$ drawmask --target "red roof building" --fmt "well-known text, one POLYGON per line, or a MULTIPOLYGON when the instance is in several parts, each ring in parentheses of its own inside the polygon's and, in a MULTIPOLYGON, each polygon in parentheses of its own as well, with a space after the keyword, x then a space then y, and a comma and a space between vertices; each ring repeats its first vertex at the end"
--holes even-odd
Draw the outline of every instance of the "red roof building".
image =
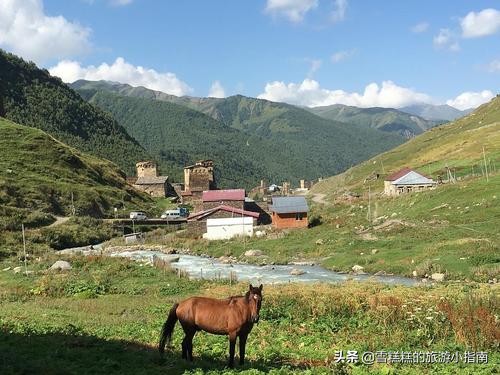
POLYGON ((213 208, 222 205, 230 206, 236 208, 243 210, 245 201, 245 189, 228 189, 226 190, 213 190, 203 191, 202 195, 203 209, 205 210, 213 208))

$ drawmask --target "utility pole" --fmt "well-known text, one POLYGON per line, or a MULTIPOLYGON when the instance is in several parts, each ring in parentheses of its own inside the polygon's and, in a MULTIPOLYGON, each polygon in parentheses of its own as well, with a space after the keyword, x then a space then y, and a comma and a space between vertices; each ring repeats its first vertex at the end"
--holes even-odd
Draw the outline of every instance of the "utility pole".
POLYGON ((371 224, 372 220, 371 222, 371 187, 369 184, 368 201, 368 207, 367 218, 370 224, 371 224))
POLYGON ((485 153, 485 149, 483 145, 482 151, 483 149, 483 157, 485 169, 486 178, 487 182, 489 182, 489 178, 487 166, 485 153))
POLYGON ((24 259, 24 263, 25 273, 26 277, 28 275, 27 268, 27 260, 26 247, 25 230, 23 222, 22 225, 22 235, 23 241, 24 259))

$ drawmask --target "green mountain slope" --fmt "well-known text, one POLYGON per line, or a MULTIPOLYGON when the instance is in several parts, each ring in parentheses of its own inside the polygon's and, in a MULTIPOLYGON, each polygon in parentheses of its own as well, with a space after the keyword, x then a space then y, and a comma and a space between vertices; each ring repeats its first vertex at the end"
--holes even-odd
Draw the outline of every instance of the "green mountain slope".
POLYGON ((473 109, 463 110, 459 110, 455 108, 447 105, 417 104, 409 106, 400 108, 400 111, 416 115, 428 120, 443 121, 451 121, 459 118, 468 114, 473 111, 473 109))
POLYGON ((16 124, 4 118, 0 118, 0 231, 6 229, 19 229, 20 223, 34 221, 33 215, 51 214, 64 216, 72 214, 73 208, 76 215, 102 216, 113 212, 113 207, 122 207, 126 205, 141 205, 150 203, 150 198, 136 191, 126 183, 124 174, 111 162, 82 153, 60 142, 41 130, 16 124))
POLYGON ((348 123, 352 123, 381 130, 387 132, 397 133, 406 138, 410 138, 423 132, 439 124, 441 122, 434 121, 430 121, 418 116, 409 114, 395 109, 374 107, 375 108, 361 108, 337 104, 336 105, 308 108, 308 110, 317 115, 327 119, 348 123))
MULTIPOLYGON (((342 186, 348 189, 358 189, 363 188, 363 181, 368 177, 377 173, 383 177, 406 166, 418 169, 422 172, 435 178, 439 175, 446 176, 446 165, 458 176, 481 173, 481 164, 483 160, 482 150, 485 149, 487 162, 496 163, 500 158, 500 97, 496 96, 491 102, 483 105, 469 115, 453 122, 430 130, 404 144, 364 162, 340 175, 329 178, 316 186, 314 190, 318 191, 332 192, 342 186)), ((377 188, 383 188, 383 178, 371 184, 377 188)), ((496 168, 494 163, 491 168, 496 168)))
POLYGON ((321 216, 324 225, 319 226, 315 236, 331 242, 336 251, 335 255, 320 253, 331 258, 324 263, 329 267, 346 270, 357 264, 364 266, 367 272, 383 271, 422 277, 436 273, 444 273, 448 279, 472 279, 485 282, 500 277, 500 163, 500 96, 465 117, 421 134, 405 144, 360 164, 341 174, 322 181, 313 187, 311 196, 324 203, 315 205, 315 214, 321 216), (457 178, 457 182, 440 185, 434 190, 388 198, 382 194, 384 177, 406 166, 436 178, 440 175, 446 178, 446 166, 457 178), (352 194, 344 195, 347 191, 360 193, 360 198, 353 198, 352 194), (488 171, 488 180, 484 172, 485 159, 488 171), (372 178, 377 174, 381 174, 379 179, 372 178), (369 188, 372 193, 368 199, 369 188))
POLYGON ((38 68, 35 64, 27 62, 13 55, 0 50, 0 106, 0 115, 17 123, 42 129, 63 142, 78 149, 113 161, 129 173, 133 172, 135 163, 139 160, 149 157, 145 151, 111 116, 85 101, 58 78, 51 77, 47 71, 38 68))
POLYGON ((297 180, 303 176, 313 179, 319 171, 308 171, 312 164, 307 160, 301 158, 291 150, 286 148, 279 148, 261 137, 247 134, 227 126, 200 112, 172 103, 139 98, 128 97, 102 91, 88 90, 80 90, 81 95, 94 104, 110 112, 127 130, 142 145, 149 151, 162 166, 162 170, 169 174, 176 181, 183 181, 182 167, 200 159, 213 158, 216 163, 216 177, 221 187, 254 187, 261 178, 279 182, 289 179, 297 180))
MULTIPOLYGON (((270 176, 271 181, 280 182, 281 176, 296 183, 299 178, 314 179, 321 176, 339 172, 360 161, 403 142, 402 137, 361 126, 344 124, 324 119, 307 111, 290 105, 240 96, 235 96, 223 99, 205 98, 177 97, 141 88, 133 88, 127 85, 104 82, 77 81, 72 85, 82 96, 112 113, 122 123, 133 136, 140 140, 141 126, 137 115, 134 123, 124 124, 131 116, 120 117, 123 111, 116 108, 109 96, 104 100, 97 101, 93 94, 105 91, 140 98, 150 103, 152 108, 163 110, 162 116, 157 116, 146 108, 143 110, 146 115, 155 117, 175 127, 168 119, 168 110, 173 107, 161 106, 156 103, 167 102, 177 104, 202 112, 218 122, 226 131, 213 139, 215 143, 208 148, 210 153, 216 153, 224 139, 227 129, 237 130, 249 144, 250 148, 263 150, 257 156, 255 152, 250 155, 269 172, 262 177, 270 176), (280 166, 276 169, 269 165, 269 159, 280 166), (135 127, 139 130, 135 132, 130 127, 135 127), (260 146, 263 141, 268 147, 260 146)), ((254 175, 253 184, 257 183, 261 174, 249 172, 254 175)), ((189 148, 181 147, 186 152, 195 152, 189 148)), ((141 144, 149 150, 148 145, 142 140, 141 144)), ((177 122, 183 122, 179 116, 177 122)), ((196 138, 195 143, 200 143, 196 138)))

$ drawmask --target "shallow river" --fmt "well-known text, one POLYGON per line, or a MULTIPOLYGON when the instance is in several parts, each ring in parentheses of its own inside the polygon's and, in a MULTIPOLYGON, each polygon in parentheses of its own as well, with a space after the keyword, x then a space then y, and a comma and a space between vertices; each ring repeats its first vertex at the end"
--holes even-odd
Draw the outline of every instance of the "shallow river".
POLYGON ((211 279, 222 278, 229 279, 231 272, 234 272, 238 281, 248 281, 254 283, 275 283, 298 282, 340 282, 348 280, 369 281, 379 282, 388 284, 405 285, 410 286, 420 284, 418 280, 403 277, 383 275, 377 276, 367 274, 359 275, 344 274, 328 270, 320 266, 300 265, 267 265, 263 266, 237 263, 233 264, 222 263, 218 259, 189 255, 168 255, 160 252, 152 251, 130 251, 110 254, 113 256, 118 256, 125 257, 137 260, 152 261, 154 256, 168 261, 173 260, 171 264, 174 269, 179 269, 188 273, 189 277, 211 279), (304 274, 295 276, 289 273, 294 269, 302 270, 304 274))

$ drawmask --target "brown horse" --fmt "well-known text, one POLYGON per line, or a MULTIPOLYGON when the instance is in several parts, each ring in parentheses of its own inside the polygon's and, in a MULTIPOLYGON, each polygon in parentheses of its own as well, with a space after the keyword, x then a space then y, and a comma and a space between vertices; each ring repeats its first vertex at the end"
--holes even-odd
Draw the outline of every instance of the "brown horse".
POLYGON ((253 324, 258 322, 262 298, 262 284, 257 288, 250 284, 249 289, 244 296, 230 297, 222 300, 202 297, 192 297, 174 305, 171 309, 162 329, 159 345, 159 352, 163 356, 165 346, 170 344, 171 339, 175 324, 179 320, 185 334, 182 344, 182 358, 192 361, 193 357, 192 351, 193 347, 192 342, 195 333, 200 330, 219 335, 228 335, 230 345, 228 366, 233 368, 234 360, 236 339, 239 338, 240 355, 239 359, 240 365, 244 364, 246 340, 253 327, 253 324))

